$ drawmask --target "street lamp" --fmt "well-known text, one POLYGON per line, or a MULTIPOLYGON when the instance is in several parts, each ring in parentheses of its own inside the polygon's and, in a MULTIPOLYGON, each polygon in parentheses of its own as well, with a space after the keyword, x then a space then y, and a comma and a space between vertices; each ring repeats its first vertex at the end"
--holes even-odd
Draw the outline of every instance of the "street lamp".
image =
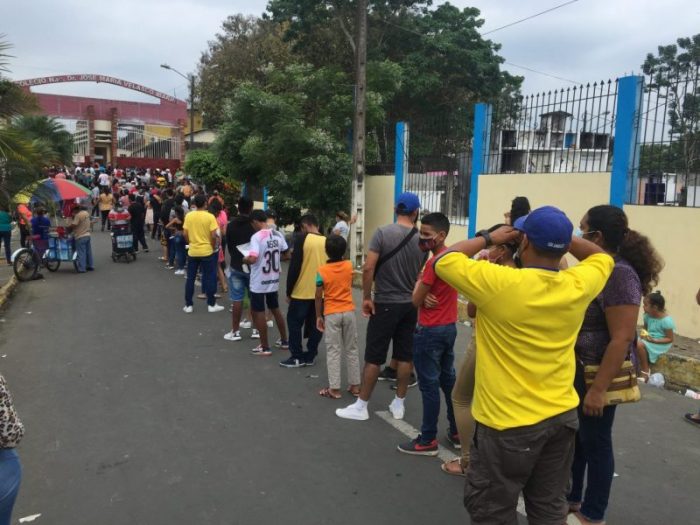
POLYGON ((160 65, 160 67, 174 72, 189 81, 190 87, 190 151, 194 150, 194 101, 195 79, 194 74, 186 75, 180 72, 174 68, 165 63, 160 65))

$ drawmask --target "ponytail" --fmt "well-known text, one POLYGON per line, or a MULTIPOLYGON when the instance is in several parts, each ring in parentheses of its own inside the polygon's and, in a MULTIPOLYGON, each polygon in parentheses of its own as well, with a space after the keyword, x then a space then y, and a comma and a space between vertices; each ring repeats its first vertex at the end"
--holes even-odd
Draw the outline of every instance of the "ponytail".
POLYGON ((659 275, 664 266, 663 260, 651 243, 648 237, 634 230, 628 230, 619 249, 618 253, 622 257, 634 268, 640 279, 644 295, 648 295, 659 282, 659 275))

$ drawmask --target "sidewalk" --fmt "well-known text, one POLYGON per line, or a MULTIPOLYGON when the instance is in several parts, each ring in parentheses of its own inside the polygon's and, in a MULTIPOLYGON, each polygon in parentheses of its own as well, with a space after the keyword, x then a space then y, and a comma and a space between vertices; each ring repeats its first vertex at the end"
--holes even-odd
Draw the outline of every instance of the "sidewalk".
MULTIPOLYGON (((0 309, 11 295, 17 283, 12 266, 7 264, 4 255, 4 247, 3 245, 0 260, 0 309)), ((19 235, 19 231, 16 227, 12 232, 11 246, 13 252, 20 247, 19 235)))

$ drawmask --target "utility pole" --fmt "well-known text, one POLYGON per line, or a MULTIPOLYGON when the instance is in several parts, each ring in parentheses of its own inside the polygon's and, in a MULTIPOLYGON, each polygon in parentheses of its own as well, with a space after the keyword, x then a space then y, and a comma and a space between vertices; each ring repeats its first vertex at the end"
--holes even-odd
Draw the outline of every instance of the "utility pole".
POLYGON ((190 73, 189 75, 190 85, 190 152, 194 151, 194 108, 195 86, 195 78, 194 74, 190 73))
POLYGON ((195 76, 192 72, 186 75, 165 63, 160 65, 161 68, 172 71, 188 81, 189 85, 190 122, 189 130, 190 132, 190 151, 193 151, 194 145, 194 108, 195 86, 195 76))
POLYGON ((353 159, 352 166, 353 174, 352 197, 352 212, 357 213, 357 219, 352 229, 350 253, 352 263, 356 267, 363 265, 364 251, 364 204, 365 200, 364 181, 365 177, 366 117, 366 67, 367 45, 367 0, 357 0, 355 51, 355 109, 353 131, 353 159))

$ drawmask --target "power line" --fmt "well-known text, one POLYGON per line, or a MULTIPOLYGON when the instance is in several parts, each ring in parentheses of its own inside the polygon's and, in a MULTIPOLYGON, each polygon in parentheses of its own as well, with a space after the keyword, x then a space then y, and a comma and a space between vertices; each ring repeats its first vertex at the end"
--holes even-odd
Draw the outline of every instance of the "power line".
MULTIPOLYGON (((577 85, 581 85, 583 83, 565 78, 524 66, 519 65, 511 62, 505 61, 504 63, 509 65, 523 69, 528 71, 546 76, 556 79, 564 81, 577 85)), ((380 20, 385 24, 393 26, 404 31, 418 36, 422 38, 430 36, 391 22, 387 20, 380 20)))
POLYGON ((556 79, 564 81, 576 85, 580 85, 583 83, 555 75, 524 66, 519 65, 508 61, 503 62, 508 65, 526 70, 531 72, 550 77, 556 79))
POLYGON ((523 22, 553 11, 579 1, 580 0, 571 0, 564 3, 553 7, 543 11, 515 21, 505 25, 486 32, 481 34, 484 36, 503 29, 519 24, 523 22))

